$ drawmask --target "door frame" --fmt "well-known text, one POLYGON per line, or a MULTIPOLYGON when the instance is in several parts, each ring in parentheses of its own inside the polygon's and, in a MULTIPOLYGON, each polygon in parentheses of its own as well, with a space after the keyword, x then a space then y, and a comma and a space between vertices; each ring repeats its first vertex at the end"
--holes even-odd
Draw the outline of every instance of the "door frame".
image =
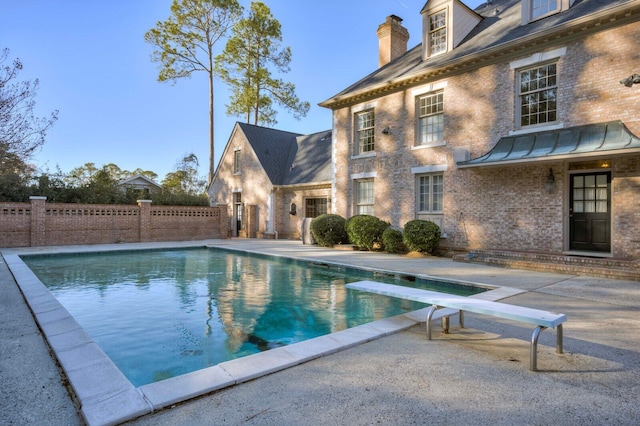
POLYGON ((564 198, 564 208, 563 208, 565 220, 564 227, 565 231, 564 246, 564 254, 589 256, 594 257, 612 257, 614 240, 613 238, 614 218, 614 193, 613 188, 614 176, 611 167, 593 168, 587 168, 581 169, 578 163, 573 163, 576 167, 572 168, 572 162, 566 165, 566 174, 567 178, 564 186, 567 194, 564 198), (609 216, 608 230, 609 240, 609 251, 592 251, 576 249, 571 249, 571 211, 572 207, 571 202, 573 198, 572 191, 572 179, 574 175, 585 174, 595 174, 597 173, 608 173, 610 179, 608 188, 609 206, 608 214, 609 216))

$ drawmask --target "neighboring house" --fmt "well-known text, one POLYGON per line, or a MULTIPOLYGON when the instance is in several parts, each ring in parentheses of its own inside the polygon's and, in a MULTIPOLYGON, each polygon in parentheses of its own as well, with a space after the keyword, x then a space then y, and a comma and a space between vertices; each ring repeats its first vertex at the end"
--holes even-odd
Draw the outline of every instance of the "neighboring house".
POLYGON ((445 246, 463 249, 493 249, 640 259, 640 138, 640 84, 640 78, 626 78, 640 72, 640 0, 493 0, 473 11, 460 0, 429 0, 422 10, 422 43, 407 52, 408 33, 397 16, 391 16, 378 28, 380 68, 319 105, 333 110, 333 165, 332 212, 347 217, 357 214, 373 214, 399 228, 414 218, 429 219, 441 225, 445 246))
POLYGON ((124 190, 129 189, 136 191, 141 191, 147 195, 153 194, 161 191, 162 186, 151 179, 143 175, 139 174, 122 180, 117 185, 124 190))
POLYGON ((265 238, 300 238, 303 218, 314 217, 330 211, 331 173, 331 130, 308 135, 304 135, 242 123, 236 123, 223 153, 209 189, 209 194, 212 204, 227 204, 229 208, 230 228, 233 236, 265 238))

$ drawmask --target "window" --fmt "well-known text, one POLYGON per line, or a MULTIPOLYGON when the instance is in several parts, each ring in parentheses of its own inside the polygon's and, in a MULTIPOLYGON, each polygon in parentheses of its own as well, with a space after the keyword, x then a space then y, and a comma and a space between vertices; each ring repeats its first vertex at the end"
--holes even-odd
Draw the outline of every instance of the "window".
POLYGON ((418 211, 422 213, 439 213, 443 212, 443 174, 434 174, 432 175, 423 175, 418 177, 418 211))
POLYGON ((374 182, 371 178, 371 180, 360 180, 356 181, 356 214, 363 215, 374 215, 374 182))
POLYGON ((240 150, 236 150, 235 152, 234 150, 234 156, 233 173, 236 174, 240 174, 241 172, 241 152, 240 150))
POLYGON ((417 101, 418 113, 417 145, 430 145, 444 140, 444 125, 443 102, 443 92, 430 94, 419 97, 417 101))
POLYGON ((357 127, 358 154, 374 151, 374 132, 375 118, 373 109, 367 111, 361 112, 356 115, 357 127))
POLYGON ((558 0, 531 0, 531 18, 536 19, 549 13, 557 10, 558 6, 558 0))
POLYGON ((557 122, 557 64, 555 63, 519 71, 519 99, 520 127, 557 122))
POLYGON ((305 217, 314 218, 323 214, 327 213, 327 198, 307 198, 306 200, 305 217))
POLYGON ((430 55, 433 55, 447 51, 447 39, 446 16, 446 9, 429 16, 429 49, 430 55))

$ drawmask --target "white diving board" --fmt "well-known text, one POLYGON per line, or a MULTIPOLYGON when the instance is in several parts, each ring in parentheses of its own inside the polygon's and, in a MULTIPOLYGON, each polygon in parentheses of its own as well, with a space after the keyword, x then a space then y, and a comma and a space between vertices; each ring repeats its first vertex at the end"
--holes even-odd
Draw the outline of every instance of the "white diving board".
MULTIPOLYGON (((557 328, 556 353, 562 353, 562 346, 563 334, 562 325, 567 319, 566 315, 531 308, 443 293, 371 281, 360 281, 347 284, 346 288, 424 303, 432 305, 427 314, 426 321, 427 339, 431 341, 431 320, 435 311, 440 308, 447 308, 459 311, 460 315, 460 326, 464 327, 463 312, 466 311, 526 323, 536 326, 531 339, 530 354, 530 370, 537 371, 537 342, 541 331, 547 328, 557 328)), ((444 321, 445 332, 448 332, 448 321, 444 321)))

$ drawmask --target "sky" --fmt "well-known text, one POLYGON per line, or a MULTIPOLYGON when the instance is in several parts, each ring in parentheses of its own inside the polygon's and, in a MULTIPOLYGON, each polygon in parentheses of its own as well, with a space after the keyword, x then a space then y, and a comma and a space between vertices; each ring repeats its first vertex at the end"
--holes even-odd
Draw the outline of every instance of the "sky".
MULTIPOLYGON (((186 154, 194 153, 200 161, 199 173, 205 177, 208 171, 209 146, 208 123, 208 83, 204 72, 194 73, 192 77, 172 83, 157 82, 159 65, 150 60, 154 47, 144 41, 144 33, 169 17, 171 0, 0 0, 0 49, 10 48, 9 61, 19 58, 24 66, 16 81, 39 79, 35 112, 36 117, 48 117, 52 111, 59 110, 59 119, 48 132, 44 146, 30 160, 43 171, 53 173, 58 169, 66 173, 87 163, 94 163, 98 167, 112 163, 129 172, 138 168, 155 172, 160 182, 186 154)), ((291 72, 273 75, 294 84, 299 99, 311 103, 307 117, 297 120, 285 110, 278 110, 276 129, 305 134, 331 129, 331 111, 317 105, 375 70, 378 64, 377 28, 391 14, 401 17, 410 35, 408 49, 420 44, 421 22, 420 11, 427 0, 263 0, 282 27, 282 45, 292 48, 291 72)), ((229 92, 223 81, 216 79, 214 85, 215 161, 217 165, 235 123, 244 118, 225 115, 229 92)), ((462 0, 472 10, 485 0, 462 0)), ((250 0, 239 0, 247 10, 250 0)), ((218 43, 218 54, 225 44, 218 43)))

